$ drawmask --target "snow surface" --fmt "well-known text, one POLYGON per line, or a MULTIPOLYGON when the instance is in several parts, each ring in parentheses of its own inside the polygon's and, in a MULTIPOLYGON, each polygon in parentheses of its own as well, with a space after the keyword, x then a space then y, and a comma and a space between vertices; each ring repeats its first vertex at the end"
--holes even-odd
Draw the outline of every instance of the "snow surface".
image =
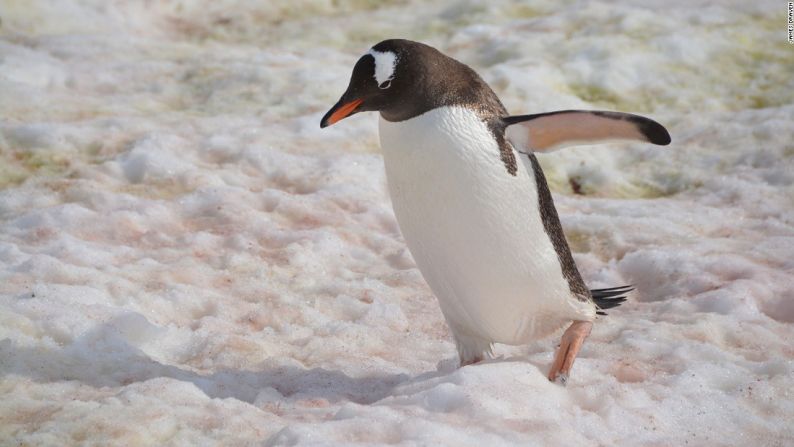
POLYGON ((501 1, 379 2, 356 0, 245 1, 6 0, 0 3, 0 367, 0 445, 330 445, 337 444, 474 445, 794 445, 794 47, 786 43, 784 1, 501 1), (674 139, 670 147, 631 144, 582 147, 541 157, 577 261, 591 287, 637 284, 631 300, 596 323, 565 389, 545 379, 558 336, 523 347, 498 347, 495 360, 457 370, 455 350, 435 300, 406 250, 389 204, 374 114, 361 114, 320 131, 319 119, 344 91, 353 64, 371 45, 388 36, 420 39, 475 67, 515 114, 572 108, 604 108, 648 115, 667 125, 674 139))

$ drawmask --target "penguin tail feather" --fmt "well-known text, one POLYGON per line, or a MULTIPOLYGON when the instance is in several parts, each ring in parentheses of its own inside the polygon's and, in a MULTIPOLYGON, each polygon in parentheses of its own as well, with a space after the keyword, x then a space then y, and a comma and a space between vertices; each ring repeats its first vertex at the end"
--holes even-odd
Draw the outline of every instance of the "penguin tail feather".
POLYGON ((618 287, 601 289, 594 289, 590 291, 593 299, 598 309, 596 313, 599 315, 606 315, 604 310, 613 308, 618 306, 627 300, 626 295, 627 294, 635 289, 632 285, 618 287))

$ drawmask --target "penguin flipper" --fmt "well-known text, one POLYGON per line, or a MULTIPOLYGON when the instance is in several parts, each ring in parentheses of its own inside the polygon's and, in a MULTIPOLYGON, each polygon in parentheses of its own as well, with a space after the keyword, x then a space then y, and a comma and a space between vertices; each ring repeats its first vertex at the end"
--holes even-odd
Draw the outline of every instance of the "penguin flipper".
POLYGON ((549 152, 568 146, 587 144, 616 140, 634 140, 645 141, 660 145, 667 145, 672 141, 668 132, 659 122, 638 115, 607 111, 564 110, 559 111, 528 115, 509 116, 501 119, 506 124, 505 135, 518 152, 549 152))

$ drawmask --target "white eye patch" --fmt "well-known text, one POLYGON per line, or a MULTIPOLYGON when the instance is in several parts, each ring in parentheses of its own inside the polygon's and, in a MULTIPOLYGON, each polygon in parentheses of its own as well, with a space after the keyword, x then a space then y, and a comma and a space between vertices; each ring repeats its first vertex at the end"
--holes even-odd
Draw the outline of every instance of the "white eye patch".
POLYGON ((379 86, 384 86, 380 88, 387 88, 390 86, 390 82, 393 78, 397 60, 397 57, 395 53, 390 51, 381 52, 371 49, 366 53, 374 57, 375 63, 374 77, 379 86))

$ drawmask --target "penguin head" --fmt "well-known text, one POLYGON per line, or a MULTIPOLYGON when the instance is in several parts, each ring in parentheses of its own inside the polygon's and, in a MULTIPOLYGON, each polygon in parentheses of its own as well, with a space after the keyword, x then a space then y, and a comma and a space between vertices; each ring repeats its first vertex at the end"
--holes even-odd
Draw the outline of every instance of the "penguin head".
POLYGON ((371 111, 379 111, 386 119, 397 121, 424 105, 425 87, 429 72, 435 66, 427 60, 431 51, 443 56, 431 47, 415 42, 399 39, 391 39, 380 42, 373 47, 358 60, 354 67, 348 87, 340 99, 325 115, 321 121, 321 127, 324 128, 358 112, 371 111))

